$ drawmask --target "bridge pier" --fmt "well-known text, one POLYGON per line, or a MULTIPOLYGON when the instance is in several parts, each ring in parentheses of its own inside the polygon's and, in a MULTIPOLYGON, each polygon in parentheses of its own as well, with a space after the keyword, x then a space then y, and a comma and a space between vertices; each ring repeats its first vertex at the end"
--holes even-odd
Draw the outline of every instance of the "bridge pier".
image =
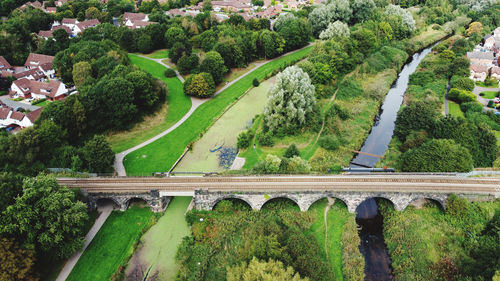
POLYGON ((173 197, 167 196, 160 196, 158 190, 152 190, 147 193, 95 193, 87 194, 87 205, 90 210, 96 210, 99 200, 109 200, 113 201, 120 211, 126 211, 130 204, 131 200, 136 199, 142 200, 150 207, 151 211, 156 212, 162 212, 166 209, 172 198, 173 197))

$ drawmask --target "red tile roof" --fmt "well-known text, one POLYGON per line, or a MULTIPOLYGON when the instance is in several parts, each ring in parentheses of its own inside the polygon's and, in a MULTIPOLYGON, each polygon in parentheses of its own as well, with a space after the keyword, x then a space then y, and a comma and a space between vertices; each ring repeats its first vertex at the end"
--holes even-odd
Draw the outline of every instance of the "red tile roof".
POLYGON ((26 115, 31 122, 34 123, 37 118, 39 117, 42 112, 43 108, 37 108, 39 109, 30 112, 26 114, 26 115))
POLYGON ((62 20, 62 24, 76 24, 76 19, 67 18, 63 18, 62 20))
POLYGON ((11 108, 7 107, 0 107, 0 119, 6 119, 8 116, 11 110, 11 108))
POLYGON ((123 15, 123 20, 132 20, 130 21, 139 20, 145 20, 147 15, 142 13, 135 13, 125 12, 123 15))
POLYGON ((12 119, 16 120, 21 121, 25 116, 22 112, 14 111, 12 111, 12 113, 10 117, 12 119))
POLYGON ((78 23, 77 25, 80 30, 83 31, 88 28, 97 26, 97 25, 101 23, 96 19, 91 19, 93 20, 88 20, 78 23))
POLYGON ((44 55, 40 54, 30 53, 24 65, 27 66, 33 67, 37 67, 40 65, 53 62, 54 58, 53 56, 44 55))
POLYGON ((11 66, 6 59, 2 56, 0 56, 0 70, 11 68, 11 66))

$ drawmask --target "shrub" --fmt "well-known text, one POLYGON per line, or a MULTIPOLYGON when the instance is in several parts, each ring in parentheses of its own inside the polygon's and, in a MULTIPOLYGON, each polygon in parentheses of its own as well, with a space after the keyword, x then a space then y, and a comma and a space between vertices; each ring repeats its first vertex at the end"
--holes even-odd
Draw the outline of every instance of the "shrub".
POLYGON ((495 78, 491 77, 489 77, 485 79, 484 84, 487 86, 498 86, 498 82, 495 78))
POLYGON ((183 75, 185 75, 192 72, 195 68, 197 68, 199 63, 199 59, 197 55, 196 54, 193 54, 189 55, 184 55, 178 60, 177 65, 179 72, 183 75))
POLYGON ((427 132, 422 130, 423 131, 414 131, 410 133, 407 137, 404 143, 402 144, 401 151, 404 152, 408 150, 413 148, 418 147, 427 141, 428 137, 428 136, 427 132))
POLYGON ((413 102, 408 105, 398 112, 398 114, 395 125, 394 133, 400 140, 404 141, 406 137, 413 131, 423 130, 427 130, 431 128, 434 123, 434 119, 437 115, 436 111, 430 103, 424 102, 413 102))
POLYGON ((335 136, 331 135, 326 135, 319 138, 319 145, 323 148, 329 150, 337 150, 340 145, 339 141, 338 140, 335 136))
POLYGON ((493 108, 495 104, 494 103, 492 100, 489 100, 487 106, 487 107, 492 108, 493 108))
POLYGON ((469 111, 474 112, 482 112, 483 106, 481 103, 477 102, 465 102, 460 105, 461 112, 462 111, 466 113, 469 111))
POLYGON ((252 82, 252 83, 254 87, 258 87, 260 84, 259 80, 256 78, 254 78, 252 82))
POLYGON ((300 156, 300 152, 296 146, 295 144, 291 144, 287 149, 282 157, 291 158, 295 156, 300 156))
POLYGON ((409 80, 409 84, 414 85, 418 85, 423 86, 430 82, 434 81, 435 79, 435 75, 433 72, 429 71, 418 71, 410 75, 409 80))
POLYGON ((260 133, 259 139, 259 143, 264 146, 273 146, 274 144, 273 136, 271 132, 266 132, 268 133, 260 133))
POLYGON ((469 91, 465 90, 461 90, 456 88, 451 88, 448 94, 448 96, 450 99, 459 103, 466 102, 471 102, 476 101, 476 97, 475 94, 469 91))
POLYGON ((249 147, 251 140, 251 133, 246 131, 239 133, 237 140, 237 145, 238 149, 245 149, 249 147))
POLYGON ((448 198, 446 209, 446 213, 452 216, 453 217, 459 218, 465 216, 468 211, 469 207, 469 203, 466 199, 458 197, 456 194, 451 194, 448 198))
POLYGON ((457 88, 461 90, 464 90, 471 91, 474 89, 475 85, 474 86, 474 81, 467 77, 452 76, 450 83, 451 88, 457 88))
POLYGON ((185 81, 184 86, 184 92, 188 95, 197 97, 204 98, 212 96, 215 92, 215 85, 211 75, 208 73, 200 73, 198 74, 193 74, 185 81))
POLYGON ((291 173, 306 173, 310 172, 311 168, 307 160, 300 158, 302 157, 296 156, 292 156, 294 157, 291 157, 287 164, 286 168, 286 172, 291 173))
POLYGON ((172 68, 167 68, 164 73, 165 77, 169 78, 176 77, 176 73, 175 70, 171 69, 172 68))

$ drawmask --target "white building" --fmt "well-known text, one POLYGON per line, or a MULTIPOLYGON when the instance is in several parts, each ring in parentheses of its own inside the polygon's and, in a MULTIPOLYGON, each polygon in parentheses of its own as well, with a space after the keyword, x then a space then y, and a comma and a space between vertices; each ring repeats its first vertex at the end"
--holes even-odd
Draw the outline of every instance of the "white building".
POLYGON ((40 82, 24 78, 16 80, 12 83, 11 88, 10 96, 14 98, 23 98, 46 99, 51 101, 64 99, 65 95, 68 91, 66 87, 62 82, 55 80, 51 80, 47 83, 48 82, 40 82))

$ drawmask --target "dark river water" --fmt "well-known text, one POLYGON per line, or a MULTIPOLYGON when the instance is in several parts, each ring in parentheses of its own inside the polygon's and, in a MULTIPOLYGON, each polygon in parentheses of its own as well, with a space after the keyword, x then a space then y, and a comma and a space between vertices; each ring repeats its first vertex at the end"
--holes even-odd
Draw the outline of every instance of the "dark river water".
MULTIPOLYGON (((394 280, 392 273, 391 262, 384 239, 383 232, 383 217, 379 212, 377 203, 375 199, 370 198, 359 205, 356 211, 356 222, 360 228, 359 233, 361 243, 359 248, 365 259, 365 280, 376 281, 394 280)), ((410 61, 404 66, 397 79, 386 96, 385 100, 376 118, 371 131, 364 143, 360 151, 377 155, 384 155, 392 138, 396 117, 403 100, 404 94, 408 86, 409 77, 417 68, 422 59, 431 51, 432 46, 418 53, 414 54, 410 61)), ((370 168, 375 166, 379 158, 362 154, 357 154, 351 162, 350 167, 365 167, 370 168)))

